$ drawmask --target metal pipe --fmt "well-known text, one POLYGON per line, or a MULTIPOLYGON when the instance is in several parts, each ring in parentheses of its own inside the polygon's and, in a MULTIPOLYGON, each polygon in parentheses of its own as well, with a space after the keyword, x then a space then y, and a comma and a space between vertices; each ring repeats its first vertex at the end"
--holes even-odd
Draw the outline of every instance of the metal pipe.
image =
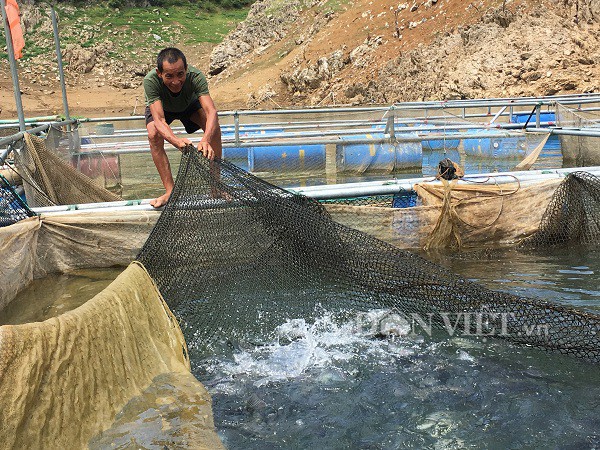
MULTIPOLYGON (((505 133, 493 133, 477 134, 475 133, 467 135, 463 134, 430 134, 422 136, 408 136, 396 135, 396 139, 392 141, 388 138, 374 139, 350 139, 346 140, 336 139, 315 139, 309 140, 304 138, 279 140, 275 141, 248 141, 244 140, 240 141, 239 147, 233 142, 227 142, 223 143, 223 148, 272 147, 286 145, 295 145, 302 146, 318 144, 340 144, 349 145, 364 144, 418 142, 445 139, 456 139, 501 138, 510 137, 505 133)), ((114 146, 111 148, 102 147, 102 149, 78 152, 77 155, 110 154, 108 155, 126 154, 145 153, 149 152, 149 147, 141 147, 126 149, 119 149, 114 146)), ((175 151, 175 148, 167 148, 166 151, 175 151)))
MULTIPOLYGON (((435 184, 442 184, 433 177, 421 177, 401 180, 395 179, 371 182, 353 183, 304 187, 298 187, 286 188, 291 192, 304 195, 318 200, 327 199, 361 197, 376 195, 390 195, 407 190, 412 190, 416 183, 431 182, 435 184)), ((531 171, 495 172, 484 174, 468 175, 462 180, 457 181, 459 185, 487 184, 485 185, 504 184, 518 181, 522 184, 556 178, 561 178, 572 172, 584 171, 600 176, 600 166, 589 167, 531 171)))
MULTIPOLYGON (((301 137, 324 136, 341 136, 383 133, 387 134, 388 127, 383 128, 383 124, 381 124, 382 128, 344 129, 323 130, 318 127, 319 131, 305 131, 301 132, 295 131, 275 133, 268 135, 247 136, 242 140, 237 136, 232 139, 227 137, 227 133, 223 133, 223 142, 231 142, 240 143, 255 140, 276 139, 280 138, 301 137)), ((390 134, 389 138, 394 139, 397 133, 422 132, 442 132, 443 135, 447 130, 495 129, 494 130, 504 129, 509 130, 514 129, 521 130, 523 124, 501 123, 488 126, 481 124, 444 124, 438 125, 434 123, 430 125, 411 127, 399 127, 395 128, 393 134, 390 134)), ((137 143, 146 142, 145 141, 126 141, 107 143, 82 144, 82 148, 97 148, 113 146, 121 144, 125 146, 134 145, 137 143)), ((92 136, 96 139, 117 139, 146 136, 146 133, 140 132, 138 133, 122 133, 118 135, 100 135, 92 136)), ((541 122, 540 125, 549 126, 554 122, 541 122)), ((304 127, 290 127, 286 130, 302 128, 306 128, 304 127)), ((194 136, 202 136, 204 133, 195 133, 194 136)), ((316 127, 306 127, 308 130, 316 127)))
POLYGON ((119 211, 123 212, 128 211, 157 211, 163 208, 158 209, 151 206, 149 203, 152 199, 144 199, 142 200, 131 200, 99 203, 95 203, 68 205, 60 205, 56 206, 32 208, 32 211, 39 215, 41 214, 46 215, 62 214, 70 212, 76 212, 95 211, 110 212, 119 211))
POLYGON ((69 108, 68 103, 67 96, 64 73, 60 44, 57 21, 55 9, 51 6, 51 14, 54 37, 55 43, 59 75, 62 94, 63 106, 64 111, 66 120, 70 120, 69 108))
MULTIPOLYGON (((324 129, 336 126, 340 128, 351 128, 370 125, 384 124, 386 122, 369 120, 331 120, 329 121, 282 122, 270 122, 254 123, 243 125, 243 132, 249 132, 263 130, 293 130, 324 129)), ((134 128, 136 129, 116 130, 112 135, 96 135, 90 134, 90 137, 95 138, 117 139, 123 137, 146 136, 147 132, 145 128, 134 128)), ((448 116, 435 116, 428 120, 428 124, 448 127, 448 116)), ((509 122, 505 123, 501 122, 494 125, 504 128, 522 128, 522 124, 514 124, 509 122)), ((422 119, 419 117, 407 119, 396 119, 396 125, 415 122, 422 119)), ((470 125, 482 127, 487 123, 477 122, 467 122, 463 125, 455 122, 449 122, 463 127, 470 125)), ((234 130, 234 125, 222 125, 221 128, 223 135, 234 130)), ((181 126, 172 127, 173 132, 181 132, 185 128, 181 126)), ((485 115, 479 114, 471 114, 470 118, 482 117, 485 115)), ((547 126, 556 122, 541 122, 541 126, 547 126)), ((592 110, 600 110, 600 108, 595 108, 592 110)), ((506 116, 505 113, 500 116, 506 116)))
POLYGON ((489 124, 491 124, 495 122, 497 118, 503 114, 507 107, 506 105, 499 110, 489 122, 489 124))
MULTIPOLYGON (((54 125, 59 126, 71 125, 77 123, 77 120, 73 119, 58 122, 48 123, 39 126, 26 131, 31 134, 34 134, 45 131, 54 125)), ((23 138, 25 131, 20 131, 20 132, 0 139, 0 146, 6 145, 17 141, 23 138)))
POLYGON ((527 128, 526 131, 528 132, 543 133, 549 133, 555 135, 571 135, 575 136, 596 137, 600 137, 600 128, 597 129, 593 128, 582 128, 578 129, 574 128, 571 129, 567 128, 527 128))
POLYGON ((21 132, 25 130, 25 121, 21 96, 20 86, 19 84, 17 67, 12 40, 12 36, 8 22, 5 0, 0 0, 0 5, 1 7, 5 33, 7 50, 10 66, 13 85, 13 89, 19 123, 19 128, 21 132))
MULTIPOLYGON (((463 103, 438 102, 429 104, 417 103, 397 104, 396 108, 403 110, 434 109, 484 108, 491 107, 499 107, 507 105, 507 100, 503 100, 475 101, 462 101, 463 103)), ((517 106, 533 106, 539 103, 543 105, 552 106, 558 102, 557 99, 534 99, 530 100, 512 100, 508 103, 517 106)), ((600 97, 592 97, 594 98, 580 99, 569 99, 561 100, 559 103, 563 104, 596 103, 600 102, 600 97)))
MULTIPOLYGON (((559 102, 565 104, 581 104, 600 103, 600 94, 584 94, 560 96, 514 98, 485 99, 477 100, 458 100, 442 102, 438 101, 432 102, 421 102, 399 103, 394 105, 397 110, 470 108, 499 107, 511 105, 516 106, 533 106, 539 104, 552 106, 559 102)), ((391 107, 383 106, 381 107, 368 107, 314 108, 270 110, 247 110, 225 111, 219 112, 219 117, 226 117, 235 115, 244 116, 282 115, 297 114, 315 114, 381 112, 387 112, 391 107)), ((90 118, 83 120, 89 122, 138 120, 143 120, 143 116, 122 116, 109 118, 90 118)))
POLYGON ((2 165, 4 164, 6 159, 12 150, 12 147, 9 145, 0 155, 0 165, 2 165))
MULTIPOLYGON (((56 121, 59 117, 54 115, 52 116, 43 116, 39 117, 25 118, 24 120, 27 124, 32 123, 39 123, 56 121)), ((0 127, 6 126, 13 127, 19 124, 18 119, 14 120, 15 119, 5 119, 0 121, 0 127)))
POLYGON ((239 115, 236 110, 234 114, 234 125, 235 143, 238 144, 239 144, 240 139, 239 138, 239 115))
MULTIPOLYGON (((373 182, 353 183, 307 187, 296 187, 286 188, 287 191, 297 194, 301 194, 316 199, 328 199, 358 197, 373 195, 391 195, 406 190, 412 190, 415 183, 430 182, 436 184, 442 184, 430 177, 422 177, 402 180, 397 179, 373 182)), ((565 169, 527 171, 523 172, 510 172, 481 174, 467 177, 468 181, 458 181, 458 185, 488 184, 503 184, 518 181, 524 183, 564 177, 569 173, 577 171, 585 171, 593 174, 600 175, 600 166, 565 169)), ((149 203, 151 199, 120 201, 112 202, 32 208, 36 214, 51 215, 99 211, 105 212, 156 211, 161 210, 152 207, 149 203)))
MULTIPOLYGON (((282 128, 282 127, 289 128, 293 127, 302 128, 311 124, 316 124, 317 128, 326 127, 328 123, 351 123, 351 120, 341 121, 329 120, 331 121, 303 121, 297 120, 293 122, 288 121, 284 122, 250 123, 240 126, 249 127, 270 126, 282 128), (294 123, 294 125, 289 124, 294 123)), ((143 120, 143 116, 130 116, 128 117, 109 117, 80 119, 80 123, 111 122, 134 120, 139 121, 143 120)), ((425 116, 418 116, 407 118, 396 118, 396 124, 403 123, 412 122, 420 120, 428 120, 430 122, 434 120, 447 120, 449 115, 439 115, 433 116, 429 115, 426 119, 425 116)), ((464 114, 465 120, 487 117, 487 114, 482 113, 464 114)), ((600 107, 593 107, 591 108, 583 108, 577 111, 584 112, 595 112, 600 111, 600 107)), ((511 117, 518 112, 527 112, 525 111, 513 111, 513 114, 509 114, 502 113, 499 117, 508 117, 509 121, 513 118, 511 117)), ((298 115, 313 113, 310 110, 297 110, 298 115)), ((231 114, 225 112, 220 112, 218 117, 222 118, 231 114)), ((278 115, 278 110, 269 111, 269 115, 278 115)), ((181 131, 184 127, 173 127, 174 131, 181 131)), ((357 123, 368 123, 373 121, 353 121, 357 123)), ((134 129, 137 131, 144 132, 145 128, 134 129)), ((115 130, 115 135, 123 132, 119 130, 115 130)), ((592 103, 600 103, 600 97, 598 100, 592 103)), ((336 113, 333 109, 330 113, 336 113)), ((240 111, 239 116, 244 115, 240 111)), ((229 125, 221 125, 224 127, 229 125)))

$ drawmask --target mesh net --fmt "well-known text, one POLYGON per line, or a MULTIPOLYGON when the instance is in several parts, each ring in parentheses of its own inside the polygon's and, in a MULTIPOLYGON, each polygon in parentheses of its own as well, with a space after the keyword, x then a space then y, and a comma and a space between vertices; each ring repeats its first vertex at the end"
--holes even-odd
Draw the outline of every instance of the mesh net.
MULTIPOLYGON (((600 138, 596 137, 588 136, 561 135, 560 138, 564 162, 576 166, 588 166, 600 164, 600 138)), ((593 128, 600 129, 600 115, 595 111, 583 111, 570 108, 560 104, 556 104, 556 112, 557 124, 563 128, 593 128)))
MULTIPOLYGON (((370 234, 395 246, 406 249, 422 249, 426 246, 432 248, 432 235, 437 227, 438 232, 448 228, 440 226, 443 220, 458 233, 461 251, 471 248, 514 245, 537 231, 543 214, 554 192, 562 180, 558 178, 529 184, 510 183, 490 185, 479 182, 460 184, 446 187, 438 183, 421 183, 414 185, 414 191, 401 192, 399 198, 394 200, 394 205, 364 205, 322 202, 335 221, 370 234)), ((459 244, 453 232, 446 235, 450 240, 441 239, 435 247, 445 247, 459 244)), ((495 179, 491 177, 487 181, 491 182, 495 179)))
POLYGON ((600 178, 586 172, 574 172, 569 174, 556 190, 542 217, 538 231, 522 242, 521 246, 527 248, 547 247, 570 244, 595 245, 600 244, 600 178))
POLYGON ((286 319, 295 317, 314 318, 325 310, 344 316, 375 308, 392 308, 399 314, 414 318, 416 314, 442 329, 449 313, 459 317, 474 314, 482 320, 473 321, 473 331, 497 331, 498 336, 514 342, 571 354, 593 362, 600 362, 600 316, 542 301, 492 291, 458 276, 433 263, 333 221, 321 205, 305 197, 289 193, 251 175, 226 162, 209 162, 192 152, 183 155, 175 188, 169 202, 139 256, 158 286, 169 306, 179 317, 188 343, 193 347, 231 338, 261 339, 286 319))
POLYGON ((13 189, 5 178, 0 175, 0 227, 2 227, 13 224, 21 220, 35 215, 17 193, 13 189))
POLYGON ((103 187, 118 195, 123 195, 123 188, 121 172, 121 156, 109 154, 102 151, 91 152, 93 140, 86 125, 78 124, 76 128, 71 128, 63 126, 51 126, 45 139, 46 148, 57 154, 63 161, 92 180, 96 186, 103 187))
POLYGON ((29 206, 45 206, 79 204, 83 203, 117 201, 121 200, 119 196, 97 185, 88 177, 63 160, 58 154, 46 149, 45 140, 29 134, 25 134, 25 146, 20 152, 16 152, 16 162, 24 183, 25 191, 29 206))
POLYGON ((337 205, 360 206, 385 207, 394 208, 403 208, 416 206, 418 202, 418 197, 415 191, 402 191, 398 193, 387 195, 375 195, 351 197, 328 199, 319 200, 320 203, 324 205, 337 205))

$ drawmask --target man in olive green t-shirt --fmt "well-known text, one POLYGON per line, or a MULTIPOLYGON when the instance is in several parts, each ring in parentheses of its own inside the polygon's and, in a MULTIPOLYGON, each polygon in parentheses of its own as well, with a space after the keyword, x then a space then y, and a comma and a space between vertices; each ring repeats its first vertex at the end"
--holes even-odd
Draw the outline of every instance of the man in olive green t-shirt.
POLYGON ((181 150, 187 145, 192 143, 189 139, 176 137, 169 125, 175 119, 180 120, 189 135, 202 127, 204 134, 198 145, 198 151, 211 160, 222 155, 221 133, 216 109, 213 101, 209 94, 206 78, 199 70, 187 65, 186 57, 179 49, 170 47, 160 51, 157 58, 157 67, 146 75, 143 83, 146 102, 146 124, 152 157, 166 191, 163 195, 151 201, 151 205, 157 208, 167 203, 174 186, 170 165, 164 146, 165 140, 181 150))

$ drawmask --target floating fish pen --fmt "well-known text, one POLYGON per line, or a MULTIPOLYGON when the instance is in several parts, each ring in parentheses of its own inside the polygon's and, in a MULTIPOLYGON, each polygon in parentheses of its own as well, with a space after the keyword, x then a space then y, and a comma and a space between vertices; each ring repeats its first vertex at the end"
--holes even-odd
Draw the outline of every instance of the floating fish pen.
MULTIPOLYGON (((405 183, 398 179, 322 188, 299 186, 286 191, 225 161, 208 162, 194 152, 182 154, 174 193, 163 211, 150 210, 144 202, 115 199, 103 180, 96 184, 73 167, 71 156, 54 158, 43 153, 46 142, 29 135, 22 150, 15 146, 29 200, 52 205, 32 210, 5 185, 3 215, 13 224, 1 228, 7 264, 3 272, 2 310, 33 280, 55 272, 80 274, 88 283, 95 278, 78 271, 96 267, 122 266, 98 282, 99 293, 70 311, 26 323, 0 326, 0 389, 8 419, 0 424, 1 441, 13 446, 102 448, 134 442, 147 446, 229 448, 372 446, 463 446, 470 442, 506 447, 530 444, 548 445, 595 442, 598 380, 600 313, 597 303, 544 300, 496 285, 494 291, 472 280, 487 266, 493 274, 498 254, 505 261, 538 260, 560 247, 591 248, 598 244, 598 169, 534 171, 529 182, 524 174, 487 175, 487 183, 462 181, 405 183), (383 227, 410 236, 415 215, 386 217, 378 229, 359 231, 360 225, 388 210, 403 211, 429 210, 429 228, 404 246, 410 248, 452 249, 444 266, 384 242, 383 227), (480 272, 456 274, 464 247, 480 248, 480 272), (373 197, 387 197, 385 207, 354 206, 354 224, 343 224, 353 214, 335 210, 373 197), (498 246, 521 247, 524 257, 493 252, 498 246), (485 210, 482 216, 467 216, 471 203, 485 210), (475 225, 474 237, 464 233, 465 224, 475 225), (34 165, 38 149, 46 169, 34 165), (544 432, 530 436, 531 425, 544 432), (547 420, 551 410, 557 420, 547 420)), ((577 264, 565 276, 585 277, 596 269, 577 264)))
MULTIPOLYGON (((555 125, 554 105, 561 100, 567 108, 574 105, 590 114, 596 110, 597 99, 591 95, 578 98, 512 99, 489 101, 425 102, 413 104, 401 104, 386 108, 334 108, 330 109, 226 112, 221 114, 224 147, 223 157, 242 168, 283 185, 291 185, 298 180, 309 183, 342 182, 360 177, 412 174, 433 175, 438 161, 448 156, 470 172, 508 171, 514 169, 518 162, 536 153, 535 168, 552 168, 562 164, 560 142, 555 135, 543 131, 555 125)), ((126 171, 139 168, 138 163, 149 151, 142 119, 138 117, 80 119, 72 137, 55 134, 53 147, 88 177, 102 176, 117 179, 126 171)), ((201 138, 193 134, 192 141, 201 138)))

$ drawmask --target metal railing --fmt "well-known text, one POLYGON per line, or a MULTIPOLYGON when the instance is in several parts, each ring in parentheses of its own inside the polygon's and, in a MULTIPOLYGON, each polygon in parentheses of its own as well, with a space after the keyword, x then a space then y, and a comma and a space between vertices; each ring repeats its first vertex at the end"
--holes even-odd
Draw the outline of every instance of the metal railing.
MULTIPOLYGON (((222 124, 224 148, 273 146, 280 145, 335 144, 341 142, 339 137, 386 133, 383 138, 344 140, 345 144, 396 142, 413 142, 444 139, 468 139, 505 137, 501 130, 524 129, 528 132, 560 134, 571 134, 598 137, 598 129, 558 129, 553 123, 541 121, 541 112, 553 112, 557 104, 574 106, 581 112, 600 111, 600 94, 582 94, 576 95, 545 97, 436 101, 400 103, 389 106, 326 108, 286 109, 259 111, 227 111, 218 113, 223 122, 231 118, 232 124, 222 124), (529 115, 531 124, 510 123, 515 114, 529 115), (245 131, 260 130, 270 131, 279 130, 269 135, 245 136, 245 131), (496 129, 498 133, 464 133, 463 130, 496 129), (250 122, 250 117, 277 117, 266 122, 250 122), (485 117, 486 121, 473 123, 468 121, 485 117), (422 126, 406 126, 420 121, 424 122, 422 126), (281 121, 284 116, 292 117, 289 121, 281 121), (460 115, 450 114, 453 110, 459 111, 460 115), (359 115, 358 120, 347 116, 359 115), (412 116, 406 113, 423 112, 412 116), (323 120, 314 119, 322 114, 323 120), (373 125, 383 127, 376 129, 373 125), (420 133, 413 136, 409 133, 420 133)), ((81 150, 85 153, 96 151, 115 153, 148 152, 147 140, 120 142, 125 138, 145 137, 145 128, 132 129, 118 130, 113 134, 89 134, 99 142, 92 144, 83 144, 81 150)), ((47 122, 27 130, 30 134, 44 132, 51 126, 62 126, 143 120, 143 116, 127 116, 78 119, 47 122)), ((0 140, 0 162, 4 161, 12 143, 22 139, 24 130, 0 140)))
POLYGON ((48 123, 41 125, 35 127, 25 131, 21 131, 15 134, 0 139, 0 148, 6 145, 6 148, 0 152, 0 165, 4 163, 7 157, 12 150, 15 144, 23 139, 25 133, 36 134, 47 131, 50 127, 54 126, 58 127, 74 125, 77 125, 77 120, 73 119, 61 121, 48 123))

